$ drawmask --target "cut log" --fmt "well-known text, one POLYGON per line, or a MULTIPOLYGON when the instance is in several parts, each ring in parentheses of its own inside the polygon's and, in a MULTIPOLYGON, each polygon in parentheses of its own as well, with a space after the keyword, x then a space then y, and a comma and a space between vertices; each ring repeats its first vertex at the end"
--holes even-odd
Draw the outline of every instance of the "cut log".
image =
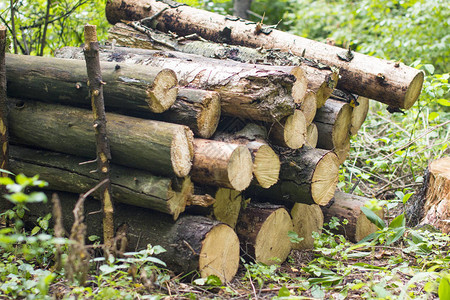
POLYGON ((317 98, 315 93, 311 91, 308 91, 305 96, 302 103, 298 106, 298 110, 299 108, 303 113, 305 117, 305 121, 307 126, 312 123, 315 117, 317 110, 317 98))
MULTIPOLYGON (((112 198, 116 201, 136 206, 148 208, 171 215, 176 220, 180 213, 184 211, 188 198, 193 194, 193 185, 188 177, 184 178, 172 179, 156 176, 144 171, 112 165, 111 172, 112 198)), ((91 172, 93 167, 89 164, 80 165, 85 159, 65 154, 16 146, 12 146, 10 155, 11 159, 11 171, 16 174, 22 173, 29 177, 38 174, 41 179, 49 183, 48 189, 76 193, 84 193, 94 187, 98 182, 97 174, 91 172)), ((98 197, 98 193, 93 195, 98 197)))
MULTIPOLYGON (((126 233, 127 242, 126 251, 134 252, 146 249, 149 244, 153 246, 160 245, 167 251, 156 256, 167 264, 168 268, 178 273, 186 274, 197 270, 202 278, 211 275, 216 275, 224 282, 230 281, 236 273, 239 265, 239 241, 233 230, 225 224, 200 216, 183 216, 174 223, 170 216, 142 208, 117 203, 115 217, 116 223, 127 228, 126 233)), ((101 236, 101 214, 95 213, 102 209, 99 202, 88 198, 85 203, 85 220, 88 236, 94 235, 101 236)), ((66 229, 70 230, 70 225, 73 221, 72 210, 78 198, 76 194, 58 193, 63 211, 63 217, 66 229)), ((52 211, 50 205, 32 204, 26 215, 26 222, 34 221, 52 211)))
POLYGON ((253 185, 248 188, 245 195, 260 202, 267 200, 282 204, 291 205, 296 202, 310 204, 327 205, 332 198, 338 181, 339 165, 337 155, 333 152, 321 149, 313 149, 308 147, 304 147, 296 150, 281 150, 284 152, 279 154, 281 165, 279 182, 268 189, 263 189, 253 185))
POLYGON ((445 157, 434 161, 429 164, 428 169, 429 175, 428 180, 424 183, 426 186, 426 194, 423 209, 423 217, 420 224, 429 224, 439 229, 444 233, 449 234, 450 232, 450 157, 445 157))
MULTIPOLYGON (((218 60, 213 60, 201 56, 176 52, 167 52, 138 49, 131 52, 109 52, 105 50, 101 56, 101 60, 110 60, 129 63, 141 64, 158 68, 169 68, 176 72, 180 86, 216 91, 221 95, 222 113, 229 115, 250 119, 273 122, 293 113, 294 107, 294 102, 291 95, 293 86, 295 82, 295 76, 285 72, 269 67, 258 66, 249 64, 231 64, 218 60)), ((62 52, 64 57, 81 58, 78 48, 68 48, 66 52, 62 52)))
POLYGON ((253 161, 253 174, 258 184, 264 188, 268 188, 278 181, 280 168, 280 161, 278 156, 265 140, 267 136, 266 129, 253 123, 249 123, 241 130, 233 134, 227 134, 222 132, 215 135, 214 139, 216 140, 240 144, 245 145, 250 151, 253 161))
MULTIPOLYGON (((221 113, 220 96, 218 92, 195 89, 179 88, 177 99, 170 109, 162 113, 152 113, 144 110, 137 112, 131 114, 135 116, 178 124, 186 125, 198 136, 204 138, 208 138, 212 136, 217 128, 221 113)), ((122 107, 123 108, 117 111, 123 114, 130 115, 130 112, 122 107)))
MULTIPOLYGON (((111 148, 112 158, 112 163, 140 169, 148 170, 155 174, 184 177, 188 174, 191 168, 193 155, 193 134, 186 126, 150 120, 139 119, 111 113, 107 114, 108 124, 108 136, 111 148)), ((90 158, 95 158, 95 140, 92 122, 92 116, 88 110, 58 105, 35 102, 28 100, 17 100, 10 112, 10 129, 11 137, 19 143, 30 145, 64 153, 90 158)))
POLYGON ((349 148, 351 118, 353 109, 348 103, 336 100, 329 99, 322 108, 318 109, 314 121, 318 130, 318 140, 317 147, 322 149, 333 150, 339 155, 341 161, 343 157, 346 157, 345 153, 347 148, 349 148))
POLYGON ((230 188, 241 191, 248 187, 252 179, 252 158, 249 150, 244 146, 237 144, 223 142, 203 139, 194 139, 194 153, 193 166, 191 172, 192 179, 196 182, 222 187, 230 188))
POLYGON ((359 105, 353 108, 351 119, 350 132, 351 135, 356 135, 365 120, 369 110, 369 99, 365 97, 358 97, 357 101, 358 101, 359 105))
POLYGON ((311 90, 319 96, 318 103, 319 107, 323 105, 326 99, 330 96, 332 91, 337 85, 339 74, 338 69, 329 67, 287 52, 281 52, 275 49, 255 49, 246 47, 213 42, 202 40, 192 40, 174 37, 173 33, 171 34, 166 34, 158 30, 142 26, 135 22, 128 25, 119 22, 109 29, 109 36, 111 40, 115 40, 119 45, 138 48, 164 50, 173 50, 187 53, 200 55, 211 58, 224 59, 246 63, 279 66, 300 66, 304 74, 301 78, 297 76, 297 81, 303 84, 296 84, 293 89, 293 94, 298 96, 293 99, 301 100, 307 89, 311 90), (139 28, 140 32, 132 27, 139 28))
POLYGON ((291 243, 288 234, 293 228, 291 217, 284 207, 266 204, 249 204, 246 209, 242 211, 237 224, 236 229, 243 251, 243 256, 248 257, 258 262, 268 265, 283 263, 287 257, 291 249, 291 243))
POLYGON ((315 148, 317 144, 318 140, 318 133, 317 126, 313 123, 312 123, 308 125, 307 130, 307 134, 306 138, 305 145, 312 148, 315 148))
POLYGON ((109 22, 114 24, 123 20, 139 20, 149 16, 156 15, 154 20, 159 23, 157 29, 167 32, 174 32, 181 36, 196 34, 208 40, 257 48, 261 47, 270 48, 275 48, 311 59, 315 59, 323 63, 340 68, 340 79, 337 86, 353 93, 383 102, 392 107, 410 108, 417 99, 421 91, 424 77, 424 73, 401 63, 384 60, 329 45, 270 28, 259 27, 254 24, 249 24, 244 20, 236 19, 187 6, 173 5, 155 0, 116 0, 106 2, 106 16, 109 22))
MULTIPOLYGON (((329 223, 332 217, 337 217, 342 222, 343 218, 348 220, 347 225, 339 226, 336 232, 343 235, 352 242, 358 242, 368 235, 379 230, 374 224, 370 222, 360 208, 366 204, 370 199, 354 195, 336 191, 333 204, 329 207, 322 207, 322 211, 324 215, 324 222, 329 223)), ((381 218, 384 218, 384 214, 383 209, 375 213, 381 218)))
MULTIPOLYGON (((90 105, 90 99, 88 93, 86 66, 84 62, 76 60, 60 59, 46 57, 15 55, 7 55, 6 59, 8 88, 7 92, 10 97, 26 98, 44 101, 57 101, 62 104, 90 105)), ((151 111, 159 113, 168 109, 175 101, 177 94, 177 78, 175 73, 169 69, 165 69, 113 63, 114 62, 103 62, 101 68, 103 81, 107 83, 104 87, 104 96, 111 107, 126 107, 131 110, 138 110, 148 107, 151 111)))
POLYGON ((243 200, 241 192, 235 190, 224 188, 218 188, 215 194, 216 201, 213 206, 213 214, 215 219, 228 225, 234 229, 237 223, 243 200))
POLYGON ((305 117, 301 110, 295 110, 294 114, 284 118, 278 122, 273 123, 273 124, 269 130, 269 138, 274 144, 295 149, 301 148, 305 143, 307 131, 307 127, 305 117))
POLYGON ((312 236, 313 231, 321 234, 324 220, 324 217, 320 206, 314 204, 310 205, 301 203, 295 203, 290 212, 291 214, 293 225, 293 231, 297 233, 299 237, 304 239, 298 243, 292 243, 292 248, 297 250, 310 249, 314 249, 314 239, 312 236))

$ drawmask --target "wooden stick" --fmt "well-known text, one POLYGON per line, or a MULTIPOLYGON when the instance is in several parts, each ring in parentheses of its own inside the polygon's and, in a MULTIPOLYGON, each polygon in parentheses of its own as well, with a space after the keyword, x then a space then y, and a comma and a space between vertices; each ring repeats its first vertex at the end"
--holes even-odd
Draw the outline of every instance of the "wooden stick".
POLYGON ((98 52, 99 46, 97 39, 96 25, 85 25, 84 29, 85 43, 84 51, 90 92, 92 109, 94 117, 93 128, 94 126, 96 140, 97 164, 97 170, 100 182, 106 181, 102 188, 101 197, 103 216, 102 222, 103 226, 103 236, 107 251, 111 248, 114 235, 114 209, 111 197, 110 166, 111 154, 108 140, 106 124, 106 117, 103 94, 103 85, 105 84, 102 80, 102 76, 98 52))
MULTIPOLYGON (((4 170, 8 170, 8 156, 9 146, 8 123, 8 110, 6 92, 7 88, 6 71, 5 55, 7 38, 6 35, 6 27, 0 24, 0 144, 1 148, 0 161, 0 168, 4 170)), ((6 173, 0 171, 0 176, 5 177, 10 176, 6 173)))

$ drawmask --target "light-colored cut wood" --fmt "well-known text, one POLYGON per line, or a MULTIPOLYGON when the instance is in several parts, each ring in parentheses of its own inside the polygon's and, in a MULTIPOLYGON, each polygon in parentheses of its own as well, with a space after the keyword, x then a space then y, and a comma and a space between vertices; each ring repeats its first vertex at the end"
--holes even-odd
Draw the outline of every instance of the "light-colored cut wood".
POLYGON ((213 214, 215 219, 228 225, 233 228, 235 228, 238 219, 242 204, 242 193, 238 191, 226 188, 218 188, 215 194, 216 201, 213 206, 213 214))
POLYGON ((314 124, 316 123, 312 123, 308 125, 307 130, 307 134, 306 138, 305 145, 312 148, 315 148, 317 144, 318 138, 318 133, 317 126, 314 124))
POLYGON ((368 98, 364 97, 358 97, 357 101, 359 105, 353 108, 351 119, 350 132, 351 135, 356 135, 365 120, 369 110, 369 104, 370 102, 368 98))
POLYGON ((313 232, 321 233, 324 221, 324 217, 319 205, 313 204, 310 205, 301 203, 295 203, 291 210, 291 215, 293 223, 293 231, 297 233, 299 237, 304 239, 298 243, 292 243, 292 248, 300 250, 303 249, 314 249, 314 239, 312 236, 313 232))
POLYGON ((272 142, 278 145, 288 147, 292 149, 296 149, 300 148, 304 145, 306 138, 307 133, 305 116, 301 110, 296 109, 293 114, 279 121, 274 123, 269 130, 269 137, 272 142))

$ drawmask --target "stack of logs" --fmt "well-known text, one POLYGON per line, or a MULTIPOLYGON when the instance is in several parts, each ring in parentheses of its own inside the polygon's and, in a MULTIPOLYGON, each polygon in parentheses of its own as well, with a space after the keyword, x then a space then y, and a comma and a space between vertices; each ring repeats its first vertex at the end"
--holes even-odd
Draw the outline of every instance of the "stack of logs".
MULTIPOLYGON (((404 110, 411 107, 420 93, 424 74, 402 64, 382 60, 305 39, 233 17, 225 17, 179 4, 153 0, 107 1, 106 13, 109 22, 115 24, 110 30, 111 45, 102 47, 101 54, 108 136, 112 157, 111 181, 113 197, 116 202, 115 223, 127 227, 129 249, 141 248, 149 244, 159 244, 168 250, 162 258, 176 271, 187 272, 197 269, 202 277, 213 273, 225 281, 231 280, 238 268, 240 253, 267 264, 283 262, 292 248, 309 248, 313 245, 312 231, 320 231, 325 218, 344 216, 350 221, 345 233, 354 241, 374 230, 358 209, 366 199, 335 192, 339 167, 348 155, 351 135, 355 135, 366 117, 370 98, 404 110), (292 230, 305 240, 292 245, 287 233, 292 230)), ((97 176, 90 171, 95 167, 85 162, 95 157, 95 144, 84 59, 82 49, 67 47, 58 51, 55 58, 6 55, 10 109, 9 122, 12 143, 10 154, 11 171, 28 175, 40 174, 53 190, 75 193, 85 192, 96 184, 97 176)), ((100 214, 87 216, 88 230, 98 234, 100 214)), ((64 206, 69 217, 72 198, 67 195, 64 206)), ((88 211, 98 211, 99 203, 88 203, 88 211)), ((41 208, 32 211, 38 215, 41 208)))

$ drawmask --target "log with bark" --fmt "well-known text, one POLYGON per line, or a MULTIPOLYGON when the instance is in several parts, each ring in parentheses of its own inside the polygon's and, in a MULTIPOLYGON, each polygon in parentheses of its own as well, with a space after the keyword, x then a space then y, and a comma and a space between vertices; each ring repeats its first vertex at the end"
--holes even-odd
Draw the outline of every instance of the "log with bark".
MULTIPOLYGON (((90 102, 87 76, 85 63, 77 60, 61 59, 46 57, 15 55, 7 55, 6 60, 8 88, 7 92, 10 97, 26 98, 44 101, 57 101, 62 104, 75 104, 89 106, 90 102)), ((103 62, 101 66, 103 80, 106 84, 104 88, 104 96, 107 100, 109 106, 119 108, 126 107, 130 110, 139 110, 145 108, 158 113, 167 110, 175 101, 177 94, 177 76, 172 70, 134 65, 128 65, 123 63, 103 62)))
MULTIPOLYGON (((147 249, 147 245, 161 246, 167 251, 156 256, 166 263, 169 269, 181 274, 188 274, 197 270, 202 278, 211 275, 216 275, 224 282, 230 281, 236 273, 239 265, 239 241, 236 234, 228 225, 200 216, 184 216, 174 222, 170 216, 146 209, 118 203, 115 215, 116 223, 121 225, 116 229, 126 233, 126 251, 133 252, 147 249)), ((86 236, 96 235, 101 237, 101 214, 95 213, 101 209, 100 202, 88 198, 85 202, 85 220, 87 231, 86 236)), ((70 231, 70 226, 73 222, 73 216, 72 212, 79 195, 58 192, 63 212, 63 218, 67 231, 70 231)), ((26 213, 25 222, 36 224, 36 219, 52 211, 50 205, 35 204, 30 206, 30 210, 26 213)))
POLYGON ((285 208, 280 206, 264 203, 250 204, 242 211, 236 226, 236 232, 240 240, 243 256, 267 265, 276 264, 280 264, 285 261, 291 249, 291 243, 288 234, 293 228, 291 217, 285 208))
POLYGON ((350 104, 339 100, 329 99, 322 108, 318 109, 314 121, 318 130, 318 138, 317 147, 323 149, 331 150, 335 151, 339 158, 339 162, 343 162, 346 158, 348 153, 350 141, 350 131, 352 112, 353 108, 350 104))
POLYGON ((249 24, 244 20, 221 15, 187 6, 154 0, 116 0, 106 2, 106 16, 109 22, 114 24, 123 20, 140 20, 147 17, 154 16, 154 21, 158 23, 157 29, 166 32, 174 32, 181 36, 196 34, 206 39, 220 42, 257 48, 261 47, 278 49, 311 59, 317 60, 325 64, 339 68, 341 77, 337 86, 353 93, 383 102, 390 106, 408 109, 414 104, 420 94, 424 77, 423 72, 407 66, 402 63, 384 60, 336 47, 256 24, 249 24))
MULTIPOLYGON (((104 51, 101 57, 102 60, 110 60, 129 63, 141 64, 158 68, 169 68, 176 72, 180 86, 216 91, 221 95, 222 112, 225 114, 250 119, 266 121, 273 121, 278 120, 293 113, 294 109, 294 101, 291 95, 295 80, 295 76, 273 68, 247 64, 231 64, 218 60, 214 60, 197 55, 175 52, 152 51, 140 49, 121 51, 115 49, 114 51, 104 51)), ((78 48, 64 48, 60 50, 60 56, 78 59, 82 58, 78 48)))
POLYGON ((314 249, 314 243, 313 232, 321 233, 324 221, 324 217, 320 206, 313 204, 310 205, 301 203, 295 203, 290 212, 292 218, 293 226, 293 231, 297 233, 299 238, 303 238, 303 240, 297 243, 292 243, 292 248, 297 250, 308 249, 314 249))
POLYGON ((252 156, 253 162, 253 174, 258 184, 264 188, 268 188, 278 181, 280 168, 280 161, 277 155, 272 148, 266 141, 267 137, 267 132, 264 127, 253 123, 247 123, 244 128, 237 132, 232 134, 221 132, 217 132, 214 138, 216 140, 235 143, 245 145, 249 150, 252 156))
POLYGON ((280 176, 278 183, 267 189, 263 189, 257 186, 252 185, 246 190, 245 195, 258 201, 268 201, 282 204, 291 205, 296 202, 310 204, 327 205, 333 197, 336 187, 338 179, 339 165, 338 158, 334 152, 321 149, 316 149, 305 147, 295 150, 281 149, 279 155, 281 163, 280 176))
MULTIPOLYGON (((361 209, 370 199, 359 196, 336 191, 333 204, 328 207, 322 207, 322 211, 324 215, 324 222, 329 223, 332 217, 337 217, 341 222, 345 219, 347 219, 348 223, 337 228, 336 232, 343 235, 351 241, 354 242, 358 242, 368 235, 378 230, 378 228, 372 223, 367 218, 361 209)), ((375 212, 380 218, 384 218, 384 214, 383 209, 379 211, 375 212)))
POLYGON ((307 132, 307 128, 306 121, 304 113, 300 110, 296 109, 292 115, 288 116, 277 122, 273 123, 269 130, 269 138, 272 143, 285 147, 288 147, 292 149, 297 149, 302 147, 305 143, 307 132))
POLYGON ((241 191, 247 188, 250 184, 253 177, 252 172, 252 168, 253 164, 250 152, 245 146, 237 144, 203 139, 194 139, 194 156, 191 173, 192 179, 194 182, 216 186, 230 188, 241 191))
MULTIPOLYGON (((8 165, 9 138, 8 129, 8 111, 6 91, 7 90, 6 67, 5 58, 6 46, 7 42, 6 27, 0 24, 0 145, 1 149, 0 158, 0 168, 7 171, 8 165)), ((0 171, 0 176, 5 177, 9 175, 0 171)))
POLYGON ((109 31, 109 38, 122 46, 170 51, 171 50, 200 55, 211 58, 224 59, 245 63, 279 66, 300 66, 305 73, 306 78, 300 81, 305 83, 297 86, 299 93, 293 93, 299 95, 296 99, 300 100, 302 94, 309 90, 317 94, 317 103, 319 107, 323 105, 326 99, 330 96, 332 91, 336 86, 338 81, 339 73, 337 68, 331 68, 327 66, 291 53, 286 52, 282 52, 278 49, 255 49, 247 47, 217 43, 199 39, 195 34, 192 39, 174 36, 174 34, 167 34, 153 28, 144 26, 138 22, 131 22, 127 25, 122 23, 115 24, 109 31))
MULTIPOLYGON (((140 169, 145 169, 155 174, 183 177, 189 174, 192 165, 193 153, 193 134, 186 126, 119 115, 110 113, 107 117, 108 121, 108 136, 111 147, 112 163, 140 169)), ((17 100, 10 113, 10 130, 11 136, 16 142, 74 155, 90 158, 95 158, 95 142, 92 116, 89 111, 84 109, 37 102, 29 100, 17 100)))
POLYGON ((138 112, 131 112, 123 108, 114 110, 126 115, 129 115, 172 123, 186 125, 193 131, 195 135, 204 138, 208 138, 212 136, 216 130, 220 119, 221 112, 220 97, 219 93, 212 91, 208 91, 196 89, 179 88, 177 97, 175 103, 166 111, 162 113, 152 113, 146 110, 142 110, 138 112))
MULTIPOLYGON (((156 176, 141 170, 123 167, 118 165, 111 165, 111 179, 112 195, 114 201, 136 206, 148 208, 171 215, 175 220, 184 209, 193 192, 193 186, 189 177, 181 178, 168 178, 156 176)), ((17 146, 12 146, 10 155, 11 161, 11 171, 16 174, 24 173, 27 177, 39 174, 40 178, 49 183, 48 189, 76 193, 85 193, 98 183, 97 175, 91 172, 93 168, 91 164, 81 164, 85 160, 79 157, 60 153, 17 146)), ((98 194, 93 194, 98 198, 98 194)))

